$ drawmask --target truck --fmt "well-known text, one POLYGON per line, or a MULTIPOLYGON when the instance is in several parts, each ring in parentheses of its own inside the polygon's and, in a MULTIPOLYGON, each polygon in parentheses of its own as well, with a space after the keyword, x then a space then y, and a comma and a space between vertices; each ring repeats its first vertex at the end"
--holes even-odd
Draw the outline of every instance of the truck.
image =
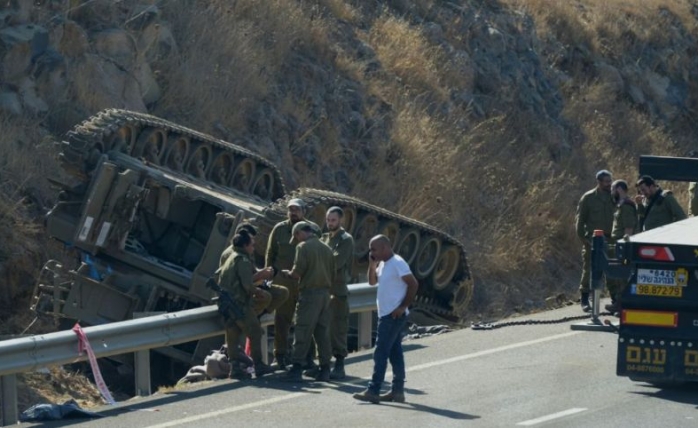
MULTIPOLYGON (((616 257, 609 259, 602 251, 600 260, 592 261, 592 277, 605 273, 607 277, 624 279, 628 281, 621 297, 621 307, 618 329, 617 375, 640 381, 661 384, 673 384, 698 380, 698 216, 633 235, 616 243, 616 257)), ((640 156, 640 175, 650 175, 656 180, 685 181, 698 181, 698 159, 690 158, 651 156, 640 156)), ((604 240, 602 236, 593 239, 604 240)))
MULTIPOLYGON (((371 204, 351 196, 331 191, 305 188, 287 192, 279 169, 271 162, 249 149, 147 114, 109 108, 79 124, 59 143, 59 159, 70 180, 50 179, 58 191, 57 201, 48 214, 45 222, 48 235, 63 246, 70 257, 47 261, 40 273, 33 293, 32 311, 94 325, 130 319, 137 313, 171 312, 211 304, 211 291, 205 284, 218 267, 221 253, 230 243, 236 224, 246 220, 258 228, 255 253, 258 265, 263 265, 268 236, 276 223, 286 218, 287 203, 292 198, 302 198, 306 204, 306 217, 323 227, 327 207, 340 206, 344 211, 345 229, 354 236, 356 244, 350 283, 365 282, 369 238, 379 233, 387 235, 400 255, 409 263, 420 284, 414 308, 436 319, 456 324, 465 315, 474 288, 463 244, 453 237, 432 226, 371 204)), ((190 363, 197 352, 172 349, 166 350, 170 357, 190 363)))

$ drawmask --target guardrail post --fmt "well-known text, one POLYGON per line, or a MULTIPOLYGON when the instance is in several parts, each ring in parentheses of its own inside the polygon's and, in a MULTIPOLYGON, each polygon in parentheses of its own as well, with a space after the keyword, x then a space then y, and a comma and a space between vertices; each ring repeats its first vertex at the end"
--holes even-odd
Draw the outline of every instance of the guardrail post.
POLYGON ((135 368, 134 366, 135 374, 135 384, 136 394, 140 396, 147 396, 151 395, 150 359, 150 350, 144 350, 135 352, 135 368))
POLYGON ((262 359, 265 364, 269 364, 268 351, 268 326, 263 326, 263 332, 261 340, 261 345, 262 359))
POLYGON ((357 343, 359 349, 372 348, 372 331, 373 311, 368 311, 366 312, 360 312, 358 315, 358 324, 357 328, 358 338, 358 345, 357 343))
POLYGON ((6 375, 0 376, 0 421, 2 426, 6 426, 16 424, 18 420, 17 402, 16 377, 15 373, 6 375))

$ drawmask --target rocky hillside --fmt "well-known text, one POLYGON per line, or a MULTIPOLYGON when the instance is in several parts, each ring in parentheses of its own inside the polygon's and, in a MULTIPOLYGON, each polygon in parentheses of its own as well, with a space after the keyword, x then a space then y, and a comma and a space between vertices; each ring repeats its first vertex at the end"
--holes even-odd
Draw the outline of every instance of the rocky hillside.
MULTIPOLYGON (((102 0, 4 0, 0 12, 0 237, 0 317, 5 321, 12 308, 24 308, 39 267, 47 258, 40 218, 55 198, 44 177, 59 175, 51 143, 77 123, 107 106, 154 114, 255 150, 281 166, 288 188, 311 186, 344 192, 441 227, 465 242, 478 287, 472 311, 498 313, 516 308, 532 309, 553 293, 575 294, 580 263, 572 226, 575 206, 580 194, 594 185, 593 172, 608 167, 619 177, 635 179, 638 154, 680 154, 692 148, 696 135, 698 5, 688 0, 648 0, 641 2, 597 0, 391 0, 377 3, 360 0, 214 0, 208 1, 102 0)), ((0 333, 19 333, 31 317, 25 314, 4 323, 0 333)))

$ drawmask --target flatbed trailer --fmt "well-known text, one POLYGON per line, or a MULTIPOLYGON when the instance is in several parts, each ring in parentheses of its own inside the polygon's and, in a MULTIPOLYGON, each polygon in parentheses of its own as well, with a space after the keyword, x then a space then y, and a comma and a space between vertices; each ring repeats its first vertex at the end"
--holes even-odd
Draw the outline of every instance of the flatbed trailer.
POLYGON ((698 217, 691 218, 632 236, 617 244, 618 264, 626 267, 625 271, 629 279, 621 298, 622 307, 619 326, 617 364, 617 375, 644 381, 698 381, 698 217))

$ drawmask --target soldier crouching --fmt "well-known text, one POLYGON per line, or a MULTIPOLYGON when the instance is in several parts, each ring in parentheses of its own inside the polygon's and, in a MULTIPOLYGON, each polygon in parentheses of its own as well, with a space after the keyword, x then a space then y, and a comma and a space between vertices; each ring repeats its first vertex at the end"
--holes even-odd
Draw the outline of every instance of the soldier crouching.
MULTIPOLYGON (((219 301, 219 307, 225 318, 225 337, 229 355, 233 355, 243 333, 250 338, 251 357, 254 362, 255 376, 259 377, 274 371, 262 361, 262 339, 264 332, 254 307, 255 301, 254 296, 256 289, 253 282, 253 277, 255 270, 251 257, 254 253, 254 241, 248 232, 244 230, 239 230, 233 239, 233 252, 220 269, 219 276, 219 284, 223 292, 219 301), (224 299, 223 293, 229 295, 224 299)), ((230 377, 240 379, 248 377, 247 373, 241 371, 238 364, 231 364, 230 377)))

